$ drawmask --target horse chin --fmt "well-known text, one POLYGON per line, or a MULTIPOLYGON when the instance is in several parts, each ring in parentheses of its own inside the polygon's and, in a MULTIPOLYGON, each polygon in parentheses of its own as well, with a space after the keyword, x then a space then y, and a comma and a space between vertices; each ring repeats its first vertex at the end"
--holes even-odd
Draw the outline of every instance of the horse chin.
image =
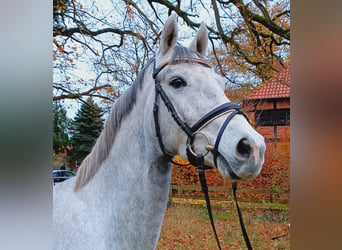
POLYGON ((217 167, 223 179, 230 181, 237 181, 249 179, 256 177, 260 172, 261 170, 261 166, 247 166, 243 164, 239 164, 238 162, 230 161, 230 162, 225 158, 220 155, 219 155, 217 159, 217 167))

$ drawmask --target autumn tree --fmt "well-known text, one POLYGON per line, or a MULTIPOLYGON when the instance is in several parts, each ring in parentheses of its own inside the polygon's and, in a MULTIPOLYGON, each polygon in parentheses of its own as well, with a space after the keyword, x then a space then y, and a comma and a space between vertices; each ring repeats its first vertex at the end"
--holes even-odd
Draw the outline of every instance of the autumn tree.
POLYGON ((236 0, 213 0, 209 1, 199 0, 188 1, 152 0, 144 1, 122 0, 115 0, 108 2, 96 2, 85 0, 54 0, 53 12, 54 22, 53 30, 54 82, 54 101, 68 98, 83 101, 88 97, 100 98, 104 102, 110 104, 132 83, 137 74, 149 59, 154 56, 160 36, 160 32, 164 22, 172 10, 178 14, 180 24, 193 31, 182 38, 186 40, 191 37, 202 21, 206 22, 209 33, 211 51, 209 55, 216 68, 227 80, 228 85, 239 86, 246 83, 255 84, 269 78, 275 70, 274 65, 275 61, 283 62, 289 60, 290 32, 290 4, 288 0, 267 1, 255 0, 248 1, 236 0))

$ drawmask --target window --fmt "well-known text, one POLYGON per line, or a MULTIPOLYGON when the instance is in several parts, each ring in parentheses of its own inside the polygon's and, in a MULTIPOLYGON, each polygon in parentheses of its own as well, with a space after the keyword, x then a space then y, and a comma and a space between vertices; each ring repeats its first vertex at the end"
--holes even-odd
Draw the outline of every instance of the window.
POLYGON ((290 125, 290 110, 288 109, 279 109, 281 110, 277 110, 276 115, 276 125, 290 125))
POLYGON ((256 125, 259 126, 271 126, 280 125, 278 126, 286 125, 290 125, 290 109, 278 109, 274 110, 260 110, 256 111, 255 115, 256 125))

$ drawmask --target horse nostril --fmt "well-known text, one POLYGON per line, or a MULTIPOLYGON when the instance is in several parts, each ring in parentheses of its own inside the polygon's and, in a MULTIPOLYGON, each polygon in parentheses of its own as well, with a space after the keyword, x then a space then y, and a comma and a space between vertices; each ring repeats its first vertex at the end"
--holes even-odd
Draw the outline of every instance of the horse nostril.
POLYGON ((239 154, 246 158, 249 158, 251 151, 251 146, 249 144, 248 140, 245 138, 244 138, 240 140, 237 146, 237 150, 239 154))

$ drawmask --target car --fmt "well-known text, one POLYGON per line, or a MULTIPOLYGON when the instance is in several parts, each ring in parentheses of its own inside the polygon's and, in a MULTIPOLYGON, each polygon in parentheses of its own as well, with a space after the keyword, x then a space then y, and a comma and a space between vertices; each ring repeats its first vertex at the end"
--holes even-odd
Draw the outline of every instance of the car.
POLYGON ((53 176, 53 183, 60 182, 62 182, 66 180, 75 176, 75 173, 69 170, 53 170, 52 174, 53 176))

